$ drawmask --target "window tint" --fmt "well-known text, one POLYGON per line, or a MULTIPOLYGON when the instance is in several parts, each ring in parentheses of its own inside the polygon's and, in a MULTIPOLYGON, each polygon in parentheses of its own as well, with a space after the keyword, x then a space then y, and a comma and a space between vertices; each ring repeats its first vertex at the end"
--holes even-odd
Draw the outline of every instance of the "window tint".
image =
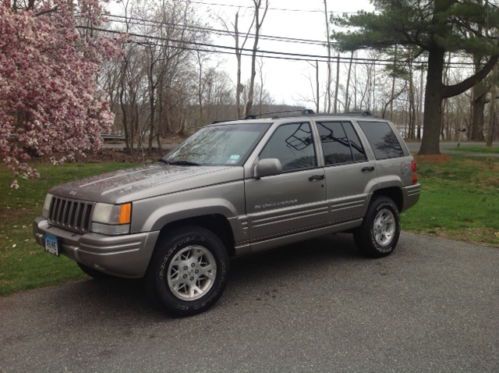
POLYGON ((349 142, 342 125, 341 122, 329 122, 325 123, 317 123, 326 165, 348 163, 352 162, 352 157, 349 142))
POLYGON ((362 121, 358 123, 366 136, 374 152, 375 156, 377 160, 400 157, 406 155, 401 145, 387 122, 362 121))
POLYGON ((352 154, 354 162, 366 161, 367 159, 364 149, 358 136, 350 122, 343 122, 343 127, 350 142, 352 154))
POLYGON ((275 158, 279 159, 282 165, 283 171, 289 171, 312 168, 316 166, 316 158, 311 129, 309 123, 298 123, 292 124, 281 125, 272 135, 269 141, 265 146, 260 155, 260 159, 267 158, 275 158))
POLYGON ((365 152, 350 122, 337 122, 323 122, 317 124, 320 137, 326 165, 342 164, 366 160, 365 152))

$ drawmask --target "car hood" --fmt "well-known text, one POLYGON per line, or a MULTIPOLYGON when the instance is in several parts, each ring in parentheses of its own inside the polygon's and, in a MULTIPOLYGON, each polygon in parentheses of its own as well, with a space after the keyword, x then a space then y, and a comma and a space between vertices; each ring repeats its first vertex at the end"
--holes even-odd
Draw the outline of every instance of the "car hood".
POLYGON ((243 168, 235 166, 186 166, 168 165, 159 163, 134 168, 116 171, 60 185, 53 188, 48 192, 57 196, 88 201, 114 203, 121 203, 208 186, 235 181, 243 179, 243 168))

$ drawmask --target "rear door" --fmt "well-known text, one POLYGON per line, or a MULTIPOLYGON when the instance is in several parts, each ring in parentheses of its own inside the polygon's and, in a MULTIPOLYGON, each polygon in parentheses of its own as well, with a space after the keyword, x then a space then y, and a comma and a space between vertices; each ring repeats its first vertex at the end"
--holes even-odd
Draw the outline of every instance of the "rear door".
POLYGON ((364 147, 361 142, 352 122, 343 120, 326 120, 316 122, 317 127, 321 142, 322 152, 324 156, 324 166, 327 188, 327 199, 329 207, 331 224, 336 224, 362 218, 367 204, 368 195, 366 186, 375 175, 375 160, 369 160, 364 147))
POLYGON ((312 128, 310 122, 282 123, 273 133, 261 151, 258 159, 271 158, 278 158, 283 166, 282 174, 264 177, 258 179, 250 178, 245 181, 246 209, 250 225, 251 241, 255 242, 303 231, 327 225, 328 215, 328 208, 325 200, 326 194, 324 175, 324 170, 318 166, 317 156, 312 128))
POLYGON ((403 140, 397 130, 387 121, 372 121, 366 120, 364 121, 358 121, 359 126, 364 133, 370 145, 376 159, 376 170, 377 176, 385 179, 399 179, 403 185, 412 185, 412 181, 411 164, 412 158, 403 140))

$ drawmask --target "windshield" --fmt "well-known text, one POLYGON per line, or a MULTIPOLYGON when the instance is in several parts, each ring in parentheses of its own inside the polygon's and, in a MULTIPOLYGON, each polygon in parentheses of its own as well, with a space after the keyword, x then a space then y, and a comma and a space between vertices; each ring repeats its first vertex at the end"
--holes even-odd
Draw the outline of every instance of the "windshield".
POLYGON ((209 126, 202 128, 191 136, 172 152, 162 159, 166 163, 192 166, 199 165, 228 165, 235 166, 242 165, 270 125, 265 123, 247 123, 245 124, 233 124, 209 126))

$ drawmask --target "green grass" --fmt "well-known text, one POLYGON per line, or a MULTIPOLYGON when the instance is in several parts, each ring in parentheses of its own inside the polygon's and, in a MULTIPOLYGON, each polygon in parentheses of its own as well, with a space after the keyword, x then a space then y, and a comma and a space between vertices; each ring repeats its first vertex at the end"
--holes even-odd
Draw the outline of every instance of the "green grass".
POLYGON ((473 159, 455 155, 445 162, 435 163, 435 160, 418 159, 418 172, 422 186, 420 201, 412 208, 402 214, 402 229, 412 231, 433 234, 450 238, 499 246, 499 159, 473 159))
POLYGON ((46 254, 35 242, 32 235, 32 222, 35 217, 40 215, 45 194, 50 187, 65 182, 105 172, 133 166, 132 164, 122 163, 94 163, 78 164, 74 163, 56 166, 44 164, 36 165, 40 173, 40 178, 33 180, 20 180, 20 187, 17 191, 9 188, 12 176, 4 167, 0 167, 0 295, 5 295, 19 290, 28 289, 59 283, 71 279, 78 279, 84 276, 77 266, 64 256, 57 258, 46 254))
POLYGON ((490 147, 475 145, 466 145, 458 147, 451 149, 455 151, 474 153, 496 154, 499 154, 499 146, 494 146, 490 147))
MULTIPOLYGON (((454 156, 447 159, 418 159, 419 174, 422 185, 422 193, 419 203, 402 215, 402 228, 406 230, 449 237, 455 239, 484 243, 499 246, 499 159, 474 159, 461 156, 454 156)), ((44 164, 36 165, 42 177, 35 180, 21 180, 19 190, 13 190, 9 188, 12 177, 5 168, 0 167, 0 295, 6 295, 17 291, 61 283, 68 280, 85 277, 75 264, 63 256, 56 258, 47 254, 33 241, 31 224, 33 219, 40 214, 44 197, 50 187, 64 182, 118 169, 134 166, 132 164, 107 162, 103 163, 69 164, 54 166, 44 164)))

